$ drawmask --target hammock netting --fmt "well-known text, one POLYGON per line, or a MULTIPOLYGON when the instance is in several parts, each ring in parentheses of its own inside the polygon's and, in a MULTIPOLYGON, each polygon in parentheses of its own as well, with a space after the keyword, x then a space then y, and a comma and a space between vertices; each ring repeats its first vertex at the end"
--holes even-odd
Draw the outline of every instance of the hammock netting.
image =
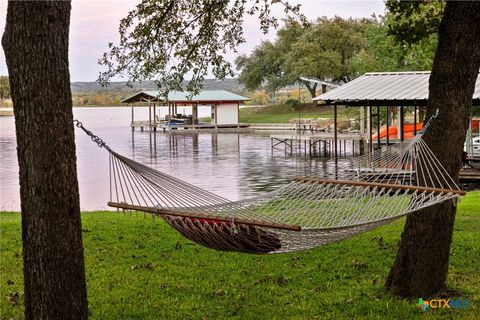
POLYGON ((296 177, 288 184, 273 191, 259 196, 239 201, 232 201, 134 161, 113 151, 100 139, 83 127, 79 126, 86 131, 98 145, 106 148, 110 155, 110 199, 109 206, 127 210, 143 211, 162 218, 172 227, 191 241, 216 250, 252 253, 277 253, 308 249, 335 242, 386 224, 395 219, 447 200, 457 200, 463 193, 424 141, 421 133, 409 141, 390 146, 356 158, 350 167, 338 168, 332 173, 325 172, 318 176, 296 177))

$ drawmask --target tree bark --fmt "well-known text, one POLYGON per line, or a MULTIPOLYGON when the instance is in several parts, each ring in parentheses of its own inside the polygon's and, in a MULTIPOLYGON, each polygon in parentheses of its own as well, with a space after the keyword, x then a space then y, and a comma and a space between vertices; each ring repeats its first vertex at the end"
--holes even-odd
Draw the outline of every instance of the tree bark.
POLYGON ((9 73, 16 125, 17 151, 19 165, 24 269, 25 315, 26 319, 87 319, 87 302, 77 174, 68 56, 70 11, 71 7, 70 1, 9 1, 6 25, 2 41, 9 73))
POLYGON ((317 85, 315 82, 312 86, 308 81, 299 80, 302 82, 303 82, 307 89, 311 95, 312 99, 316 97, 316 91, 317 85))
MULTIPOLYGON (((429 98, 427 106, 427 117, 429 117, 438 109, 439 113, 424 136, 428 145, 452 177, 458 181, 462 152, 467 130, 475 84, 480 69, 480 2, 448 2, 439 31, 439 39, 429 84, 429 98)), ((395 262, 386 281, 386 286, 393 295, 423 297, 430 296, 446 288, 446 280, 448 271, 449 253, 452 238, 456 207, 452 202, 446 202, 414 214, 408 215, 395 262)))

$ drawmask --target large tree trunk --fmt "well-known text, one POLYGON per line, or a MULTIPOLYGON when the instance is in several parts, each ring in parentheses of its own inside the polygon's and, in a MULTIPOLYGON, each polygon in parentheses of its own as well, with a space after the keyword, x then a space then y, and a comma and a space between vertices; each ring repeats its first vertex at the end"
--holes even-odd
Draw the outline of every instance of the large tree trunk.
POLYGON ((311 95, 312 99, 316 97, 316 91, 317 85, 316 83, 312 84, 310 82, 306 81, 300 80, 305 86, 311 95))
POLYGON ((20 179, 25 297, 25 315, 27 319, 87 319, 87 303, 77 175, 68 57, 69 25, 71 5, 69 1, 9 1, 5 31, 2 41, 9 73, 14 107, 20 179))
MULTIPOLYGON (((471 108, 474 89, 480 66, 480 2, 448 2, 439 31, 439 41, 430 78, 427 116, 431 116, 439 108, 438 117, 434 120, 425 135, 426 142, 452 177, 457 180, 461 164, 461 159, 471 108)), ((445 288, 456 207, 452 202, 447 202, 408 216, 406 222, 395 262, 385 284, 392 294, 403 296, 426 296, 431 295, 445 288)))

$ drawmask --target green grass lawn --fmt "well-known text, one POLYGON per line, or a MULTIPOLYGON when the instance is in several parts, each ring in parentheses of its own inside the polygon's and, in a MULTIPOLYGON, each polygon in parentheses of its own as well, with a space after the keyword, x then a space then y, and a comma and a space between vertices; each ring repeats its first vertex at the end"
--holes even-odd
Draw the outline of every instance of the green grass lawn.
MULTIPOLYGON (((110 212, 87 212, 82 214, 90 313, 92 319, 285 319, 478 319, 480 299, 480 191, 469 193, 459 205, 451 254, 448 286, 459 290, 473 305, 469 310, 445 309, 424 312, 416 308, 417 299, 403 300, 391 297, 384 291, 383 284, 394 258, 397 243, 403 227, 404 218, 389 225, 342 242, 303 252, 272 255, 252 255, 218 252, 200 247, 184 239, 160 220, 143 219, 143 214, 124 215, 110 212)), ((0 213, 0 318, 7 319, 23 317, 22 259, 20 217, 19 213, 0 213)))
MULTIPOLYGON (((297 107, 287 104, 277 105, 262 107, 249 107, 240 109, 240 123, 288 123, 290 119, 307 118, 333 118, 334 114, 333 107, 319 106, 314 106, 310 104, 301 105, 297 107)), ((358 118, 359 110, 358 108, 352 108, 338 107, 338 121, 345 121, 347 118, 354 119, 358 118)))

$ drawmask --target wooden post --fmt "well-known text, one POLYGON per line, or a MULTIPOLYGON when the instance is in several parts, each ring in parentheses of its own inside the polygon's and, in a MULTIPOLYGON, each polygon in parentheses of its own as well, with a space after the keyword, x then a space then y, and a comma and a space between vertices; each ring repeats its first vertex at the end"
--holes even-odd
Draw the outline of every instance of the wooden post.
POLYGON ((424 122, 425 112, 425 106, 424 108, 423 106, 419 108, 419 112, 418 116, 419 120, 418 121, 423 123, 424 122))
POLYGON ((386 137, 386 145, 389 146, 389 135, 390 119, 390 108, 388 105, 386 108, 386 126, 387 130, 386 137))
POLYGON ((417 123, 417 106, 414 106, 414 135, 418 134, 417 133, 417 127, 416 129, 417 123))
POLYGON ((404 136, 405 138, 404 131, 404 106, 401 106, 400 109, 400 140, 403 141, 404 141, 404 136))
POLYGON ((151 102, 150 97, 148 101, 149 115, 149 130, 150 128, 152 123, 151 118, 151 102))
POLYGON ((360 107, 359 110, 359 131, 362 136, 364 133, 364 114, 365 112, 364 107, 360 107))
POLYGON ((196 124, 197 114, 197 105, 196 103, 192 103, 192 125, 195 125, 196 124))
POLYGON ((373 143, 372 139, 373 135, 372 128, 372 113, 371 106, 368 106, 367 113, 368 113, 367 117, 368 121, 368 134, 369 148, 369 152, 372 152, 373 150, 373 143))
POLYGON ((334 150, 335 168, 335 172, 336 174, 338 163, 337 144, 337 106, 335 103, 334 108, 334 150))
POLYGON ((135 145, 134 138, 135 136, 134 131, 133 129, 131 134, 132 144, 132 150, 135 150, 135 145))
POLYGON ((153 103, 153 112, 154 122, 155 126, 157 124, 156 117, 156 103, 153 103))
POLYGON ((401 109, 398 105, 396 108, 396 121, 397 135, 397 139, 400 139, 401 137, 401 109))
MULTIPOLYGON (((156 141, 156 132, 153 135, 153 150, 154 158, 157 158, 157 151, 156 146, 157 142, 156 141)), ((155 126, 154 131, 156 131, 156 128, 155 126)))
POLYGON ((132 131, 136 130, 135 129, 134 122, 134 105, 132 101, 131 106, 131 121, 132 131))
POLYGON ((218 105, 216 104, 214 104, 214 114, 215 122, 213 123, 217 124, 218 119, 217 118, 217 111, 218 105))
MULTIPOLYGON (((381 127, 380 118, 380 108, 381 107, 377 106, 377 137, 378 149, 381 149, 381 142, 380 131, 381 127)), ((387 135, 388 133, 388 127, 387 129, 387 135)))

